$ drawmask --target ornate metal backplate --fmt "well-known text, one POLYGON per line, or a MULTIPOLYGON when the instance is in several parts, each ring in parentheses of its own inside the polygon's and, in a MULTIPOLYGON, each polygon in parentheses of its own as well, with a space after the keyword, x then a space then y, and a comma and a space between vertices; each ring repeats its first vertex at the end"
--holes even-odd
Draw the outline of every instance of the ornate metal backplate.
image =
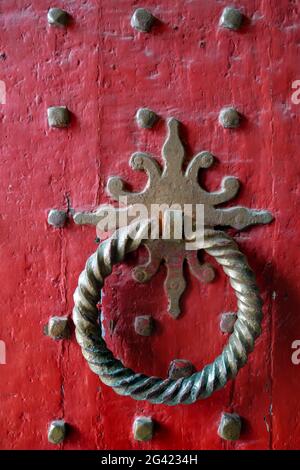
MULTIPOLYGON (((204 227, 228 226, 237 229, 243 229, 249 225, 269 223, 273 218, 270 212, 265 210, 255 210, 240 206, 225 208, 216 207, 229 201, 235 197, 239 188, 239 182, 237 178, 232 176, 225 177, 222 181, 220 190, 215 192, 208 192, 200 186, 198 179, 199 170, 211 167, 214 161, 213 155, 207 151, 203 151, 195 155, 187 167, 183 169, 185 151, 179 135, 179 122, 171 117, 167 122, 168 134, 162 150, 163 167, 149 154, 140 152, 134 153, 130 160, 131 167, 135 170, 145 171, 149 177, 147 183, 142 192, 131 192, 126 190, 126 186, 122 179, 114 176, 109 178, 107 185, 107 192, 112 198, 120 203, 125 196, 128 205, 118 207, 103 205, 92 212, 78 212, 74 214, 74 219, 77 224, 89 224, 96 225, 105 217, 107 221, 106 231, 121 227, 125 218, 120 216, 126 214, 126 223, 129 223, 136 217, 130 214, 130 207, 137 204, 143 204, 150 213, 152 204, 172 206, 178 204, 181 208, 185 204, 195 205, 204 204, 204 227), (111 214, 110 220, 107 215, 111 214)), ((165 287, 169 302, 169 312, 175 319, 180 313, 179 301, 186 285, 183 275, 183 261, 187 260, 192 274, 205 283, 213 280, 214 274, 212 266, 207 263, 201 264, 198 259, 196 251, 186 250, 184 240, 167 240, 157 239, 144 242, 149 254, 149 259, 146 264, 136 267, 133 271, 134 278, 139 282, 147 282, 157 271, 162 261, 166 263, 168 272, 165 287)))

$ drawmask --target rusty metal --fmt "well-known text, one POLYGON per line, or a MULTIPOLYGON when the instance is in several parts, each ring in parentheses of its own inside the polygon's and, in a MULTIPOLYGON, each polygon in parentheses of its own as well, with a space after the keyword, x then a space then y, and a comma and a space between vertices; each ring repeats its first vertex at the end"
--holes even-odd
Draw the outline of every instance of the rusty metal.
POLYGON ((227 381, 235 377, 239 369, 246 364, 248 355, 253 349, 255 340, 261 331, 262 303, 253 273, 249 267, 245 257, 239 250, 235 242, 228 235, 221 231, 206 229, 204 235, 204 250, 218 262, 228 276, 236 295, 238 310, 234 331, 231 335, 220 356, 201 370, 188 377, 175 380, 150 377, 134 371, 125 367, 120 360, 116 359, 108 348, 102 336, 101 319, 97 306, 99 302, 99 293, 104 283, 104 279, 111 274, 113 265, 122 261, 126 253, 136 250, 147 236, 151 221, 145 220, 135 226, 131 225, 120 229, 114 236, 101 243, 96 251, 87 261, 86 266, 79 278, 78 286, 74 294, 74 301, 73 318, 76 328, 76 338, 92 371, 96 373, 104 383, 110 386, 119 394, 129 396, 137 400, 147 400, 153 403, 163 403, 169 405, 174 405, 183 403, 188 404, 210 396, 214 391, 224 387, 227 381))

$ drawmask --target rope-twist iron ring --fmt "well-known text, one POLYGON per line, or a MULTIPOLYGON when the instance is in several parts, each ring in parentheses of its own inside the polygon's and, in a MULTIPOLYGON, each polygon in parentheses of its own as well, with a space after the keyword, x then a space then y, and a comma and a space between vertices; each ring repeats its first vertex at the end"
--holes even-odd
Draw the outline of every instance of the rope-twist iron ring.
POLYGON ((105 384, 111 386, 118 394, 132 397, 137 400, 146 400, 152 403, 172 405, 181 404, 189 404, 201 399, 208 397, 215 391, 224 387, 227 381, 235 377, 239 369, 246 364, 248 355, 253 349, 255 340, 261 332, 262 304, 256 284, 254 275, 247 263, 246 257, 241 253, 233 239, 221 231, 206 229, 204 235, 204 250, 220 264, 228 277, 237 297, 238 313, 233 332, 230 337, 222 352, 212 363, 207 365, 200 371, 186 378, 174 379, 163 379, 138 373, 124 366, 121 361, 116 359, 112 353, 107 347, 102 335, 101 320, 97 306, 105 278, 111 274, 113 265, 122 261, 126 254, 137 249, 145 238, 145 234, 149 226, 149 221, 140 224, 133 238, 131 226, 119 229, 114 236, 102 242, 96 251, 87 261, 84 271, 80 274, 78 285, 74 294, 75 305, 73 312, 73 318, 76 328, 76 338, 92 371, 96 373, 105 384))

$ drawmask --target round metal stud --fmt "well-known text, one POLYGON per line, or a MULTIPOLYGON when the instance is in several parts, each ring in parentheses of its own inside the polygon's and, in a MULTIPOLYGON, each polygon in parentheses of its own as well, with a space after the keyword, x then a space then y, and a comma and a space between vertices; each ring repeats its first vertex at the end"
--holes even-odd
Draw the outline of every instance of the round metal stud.
POLYGON ((49 321, 47 327, 47 335, 53 339, 56 340, 67 339, 70 335, 70 331, 68 317, 64 317, 54 316, 49 319, 49 321))
POLYGON ((220 330, 224 333, 232 333, 234 329, 234 325, 237 319, 237 315, 235 313, 227 312, 229 313, 224 313, 221 315, 220 326, 220 330))
POLYGON ((171 360, 168 371, 168 377, 171 379, 175 380, 191 376, 196 370, 194 366, 190 361, 181 359, 176 359, 172 361, 171 360))
POLYGON ((238 128, 240 125, 241 117, 237 110, 235 108, 231 107, 225 107, 220 111, 219 118, 219 123, 225 128, 238 128))
POLYGON ((129 396, 137 400, 146 400, 152 403, 173 405, 183 403, 192 403, 202 398, 208 398, 214 391, 223 388, 227 381, 235 377, 239 369, 245 365, 249 354, 253 349, 255 340, 261 333, 262 303, 253 273, 249 267, 246 259, 240 251, 232 238, 220 231, 205 229, 203 249, 210 255, 214 256, 230 279, 238 301, 238 318, 234 330, 222 352, 214 361, 206 365, 202 370, 183 380, 162 379, 158 377, 145 375, 134 371, 123 365, 119 359, 115 358, 103 339, 100 325, 98 304, 105 278, 110 275, 113 269, 113 265, 122 261, 126 253, 135 251, 148 236, 151 219, 126 226, 118 230, 117 237, 113 236, 100 244, 97 250, 86 262, 86 267, 79 277, 78 286, 74 294, 75 305, 73 311, 73 319, 76 329, 76 338, 93 372, 99 375, 102 381, 113 388, 118 394, 129 396))
POLYGON ((139 316, 135 317, 134 326, 135 332, 140 335, 143 336, 150 336, 153 332, 154 327, 154 323, 153 318, 149 315, 142 315, 144 316, 139 316))
POLYGON ((57 445, 61 443, 64 440, 66 432, 66 426, 64 421, 62 420, 55 420, 50 423, 48 430, 48 441, 53 444, 57 445))
POLYGON ((232 7, 226 7, 223 11, 219 23, 221 27, 232 30, 236 31, 237 30, 241 27, 243 20, 243 15, 240 10, 237 9, 232 7))
POLYGON ((235 413, 232 414, 228 413, 222 413, 221 419, 218 430, 218 434, 222 439, 234 441, 232 440, 238 440, 240 436, 241 430, 241 425, 242 425, 240 416, 235 413))
POLYGON ((48 12, 47 17, 48 23, 52 26, 59 26, 59 27, 63 26, 67 26, 70 20, 70 15, 65 11, 59 8, 50 8, 48 12))
POLYGON ((153 431, 154 425, 153 421, 151 417, 147 417, 141 416, 140 417, 136 417, 133 426, 133 431, 134 439, 138 441, 148 441, 152 439, 153 435, 153 431))
POLYGON ((48 218, 47 220, 49 225, 53 226, 57 228, 61 228, 65 226, 67 219, 67 213, 64 211, 63 210, 51 209, 48 214, 48 218))
POLYGON ((153 111, 147 108, 141 108, 137 111, 136 116, 136 120, 139 127, 145 129, 152 128, 155 123, 157 122, 158 118, 157 114, 153 111))
POLYGON ((198 157, 201 164, 200 165, 201 168, 207 168, 211 167, 214 162, 214 157, 210 152, 206 151, 203 151, 198 154, 198 157))
POLYGON ((155 20, 155 18, 151 13, 149 10, 143 8, 139 8, 137 9, 136 9, 131 19, 131 26, 141 32, 149 32, 155 20))

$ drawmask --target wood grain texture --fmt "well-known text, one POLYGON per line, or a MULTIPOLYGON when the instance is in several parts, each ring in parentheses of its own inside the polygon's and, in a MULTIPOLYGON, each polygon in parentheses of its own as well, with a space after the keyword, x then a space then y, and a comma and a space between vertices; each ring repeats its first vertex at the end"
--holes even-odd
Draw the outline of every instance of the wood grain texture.
MULTIPOLYGON (((161 21, 149 34, 138 33, 130 27, 131 14, 139 4, 135 1, 119 0, 57 2, 54 6, 66 9, 74 18, 67 30, 51 28, 46 21, 49 4, 42 0, 27 2, 15 0, 1 4, 0 27, 0 79, 5 81, 7 89, 6 105, 0 105, 1 184, 0 211, 2 313, 0 317, 0 337, 7 345, 7 365, 1 365, 0 447, 7 449, 42 449, 55 448, 46 440, 49 421, 65 418, 72 430, 60 448, 72 449, 299 449, 299 420, 300 367, 291 363, 292 341, 300 339, 299 212, 299 107, 291 102, 292 82, 300 78, 299 61, 299 6, 295 0, 244 0, 228 2, 241 8, 248 19, 240 32, 218 29, 218 21, 226 1, 208 0, 144 0, 142 6, 150 9, 161 21), (52 315, 71 315, 73 304, 72 296, 85 261, 96 248, 94 227, 78 227, 71 221, 65 229, 57 230, 47 225, 47 213, 52 207, 88 209, 109 201, 104 189, 109 175, 119 175, 131 182, 134 190, 144 187, 145 176, 128 168, 128 159, 134 151, 147 151, 159 159, 165 135, 165 118, 175 116, 182 124, 189 157, 202 150, 210 150, 218 161, 203 177, 202 185, 215 191, 224 175, 238 176, 242 183, 241 191, 232 204, 271 210, 277 219, 269 226, 257 226, 239 233, 231 230, 255 272, 264 301, 263 332, 247 365, 234 382, 208 399, 193 405, 170 408, 131 400, 117 395, 90 372, 75 341, 56 342, 43 335, 43 327, 52 315), (220 417, 223 411, 237 413, 244 419, 241 440, 227 444, 216 434, 220 417), (153 440, 143 443, 134 441, 131 430, 136 415, 152 416, 157 426, 153 440), (47 107, 65 104, 73 114, 70 129, 49 129, 47 123, 47 107), (219 109, 233 104, 244 117, 242 126, 236 130, 224 130, 218 123, 219 109), (151 130, 138 128, 133 117, 140 106, 152 109, 163 118, 151 130)), ((106 286, 103 302, 107 343, 125 364, 147 374, 166 376, 170 361, 176 358, 187 359, 199 368, 219 354, 227 338, 219 330, 220 313, 235 310, 235 299, 225 276, 217 269, 218 278, 210 285, 199 284, 187 271, 188 286, 183 299, 183 315, 176 321, 167 315, 167 302, 162 286, 166 274, 164 268, 146 285, 135 284, 130 271, 138 260, 145 260, 145 252, 141 250, 115 269, 106 286), (134 332, 134 318, 138 315, 153 315, 157 329, 152 337, 141 337, 134 332)))

